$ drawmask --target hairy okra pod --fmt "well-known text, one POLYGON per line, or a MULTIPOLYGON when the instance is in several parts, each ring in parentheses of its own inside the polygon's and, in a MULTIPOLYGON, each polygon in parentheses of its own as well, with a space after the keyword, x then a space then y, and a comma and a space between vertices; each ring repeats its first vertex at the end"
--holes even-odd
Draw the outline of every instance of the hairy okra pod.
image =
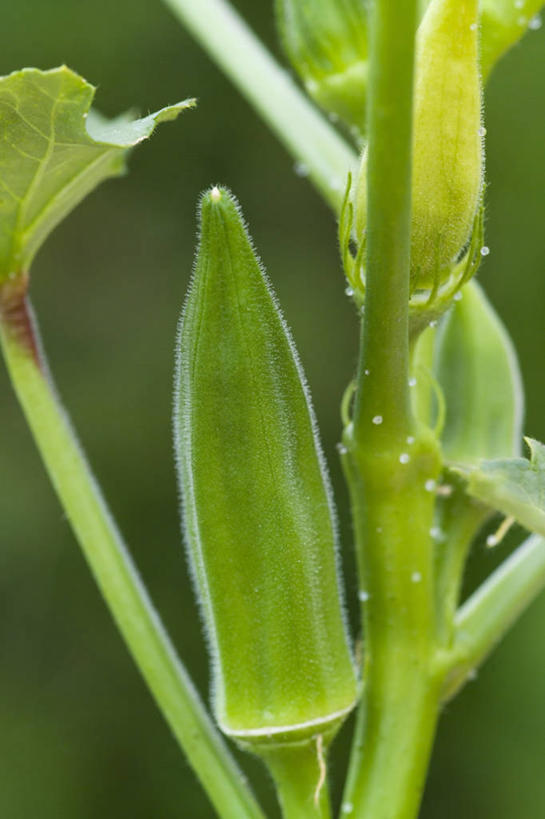
POLYGON ((222 731, 259 751, 259 747, 333 734, 355 701, 355 675, 343 616, 337 571, 334 512, 308 392, 294 346, 246 232, 236 201, 227 190, 214 188, 201 199, 201 237, 193 278, 180 325, 176 425, 177 452, 186 544, 208 634, 213 664, 213 707, 222 731))

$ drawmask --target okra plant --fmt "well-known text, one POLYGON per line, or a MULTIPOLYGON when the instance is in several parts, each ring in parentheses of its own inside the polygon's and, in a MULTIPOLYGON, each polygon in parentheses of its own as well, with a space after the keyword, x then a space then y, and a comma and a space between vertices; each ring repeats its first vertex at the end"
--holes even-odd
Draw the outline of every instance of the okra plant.
POLYGON ((539 27, 540 0, 275 0, 279 40, 305 91, 272 58, 226 0, 165 0, 256 108, 334 211, 345 287, 362 327, 358 365, 342 399, 341 459, 351 500, 361 616, 360 633, 349 635, 338 552, 336 511, 310 396, 296 349, 233 192, 213 183, 200 199, 198 250, 176 342, 174 437, 184 543, 209 649, 212 680, 211 714, 201 701, 156 614, 55 391, 28 296, 30 265, 49 232, 101 181, 124 172, 128 153, 160 124, 196 104, 189 99, 139 120, 127 115, 108 121, 91 108, 95 89, 70 69, 23 69, 0 79, 0 339, 11 381, 57 494, 124 640, 219 817, 256 819, 265 816, 232 754, 231 743, 261 759, 273 777, 283 817, 331 817, 328 783, 335 736, 350 713, 356 711, 352 749, 339 814, 366 819, 414 819, 418 812, 441 708, 458 692, 545 584, 545 445, 523 435, 523 396, 517 358, 508 334, 475 277, 487 249, 484 232, 486 189, 484 84, 498 60, 530 28, 539 27), (515 521, 529 537, 466 599, 461 598, 464 569, 473 542, 495 514, 502 520, 487 544, 495 547, 515 521))

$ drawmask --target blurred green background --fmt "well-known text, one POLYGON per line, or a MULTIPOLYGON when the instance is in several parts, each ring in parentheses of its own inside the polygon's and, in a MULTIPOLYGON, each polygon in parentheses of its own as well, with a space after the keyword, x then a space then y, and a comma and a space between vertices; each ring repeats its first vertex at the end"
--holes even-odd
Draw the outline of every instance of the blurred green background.
MULTIPOLYGON (((195 237, 195 205, 200 191, 215 181, 229 185, 237 194, 294 333, 311 386, 339 506, 351 619, 355 625, 355 586, 346 495, 334 448, 340 433, 338 403, 355 365, 357 327, 339 269, 334 220, 308 184, 293 173, 292 162, 236 92, 158 0, 2 0, 0 74, 28 65, 46 68, 65 62, 98 86, 97 105, 108 116, 135 105, 144 113, 193 94, 199 98, 199 109, 166 126, 132 156, 130 176, 100 187, 54 234, 35 262, 32 292, 57 384, 138 564, 181 653, 205 696, 208 688, 207 660, 180 539, 170 428, 174 339, 177 319, 191 269, 195 237)), ((212 817, 212 812, 135 669, 107 613, 46 478, 4 373, 0 368, 0 815, 4 819, 163 819, 212 817)), ((489 86, 486 113, 489 179, 487 241, 491 249, 480 278, 509 327, 519 351, 527 392, 527 432, 545 440, 545 229, 545 29, 533 33, 501 63, 489 86)), ((479 675, 442 717, 422 817, 532 819, 545 816, 545 594, 527 613, 479 675)), ((238 0, 236 5, 276 51, 270 0, 238 0)), ((475 584, 510 547, 506 543, 496 555, 478 546, 471 560, 467 585, 475 584)), ((272 786, 251 759, 246 764, 267 804, 274 804, 272 786)), ((338 743, 332 774, 343 769, 348 731, 338 743)))

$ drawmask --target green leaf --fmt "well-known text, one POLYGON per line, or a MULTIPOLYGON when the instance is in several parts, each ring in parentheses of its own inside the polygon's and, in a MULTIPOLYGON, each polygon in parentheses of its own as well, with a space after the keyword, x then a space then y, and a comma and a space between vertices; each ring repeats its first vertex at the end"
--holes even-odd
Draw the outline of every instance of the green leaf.
POLYGON ((275 741, 299 741, 336 729, 355 701, 355 679, 342 612, 335 555, 336 543, 333 506, 308 394, 292 342, 246 232, 236 201, 225 189, 214 188, 203 197, 201 208, 201 237, 193 280, 181 322, 176 431, 179 479, 184 508, 185 538, 213 651, 215 711, 220 727, 228 734, 255 747, 275 741))
POLYGON ((151 134, 158 122, 175 119, 181 111, 194 105, 194 100, 188 100, 165 108, 144 118, 131 121, 127 115, 109 121, 89 109, 96 90, 81 77, 64 66, 47 71, 28 68, 0 78, 0 282, 27 271, 37 251, 49 233, 79 202, 104 179, 124 173, 127 151, 151 134))
POLYGON ((527 437, 526 441, 530 450, 530 459, 518 458, 483 461, 476 467, 472 468, 457 466, 453 469, 467 480, 467 492, 471 495, 502 513, 513 518, 529 530, 545 536, 545 445, 527 437))

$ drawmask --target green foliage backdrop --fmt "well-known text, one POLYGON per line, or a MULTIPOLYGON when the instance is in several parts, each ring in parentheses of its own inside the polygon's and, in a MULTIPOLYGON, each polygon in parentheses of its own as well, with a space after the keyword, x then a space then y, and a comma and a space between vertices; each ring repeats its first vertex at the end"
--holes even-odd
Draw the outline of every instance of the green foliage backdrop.
MULTIPOLYGON (((58 229, 34 263, 33 293, 58 386, 153 596, 196 680, 206 694, 208 679, 201 630, 180 544, 170 422, 174 337, 178 314, 190 274, 195 238, 195 206, 199 192, 213 182, 228 184, 238 195, 297 342, 313 393, 340 510, 347 576, 353 572, 346 496, 334 447, 340 433, 338 403, 356 360, 357 327, 343 289, 332 217, 259 120, 157 0, 75 3, 71 0, 3 0, 0 74, 29 64, 45 69, 65 62, 99 87, 96 104, 108 115, 133 106, 145 113, 190 95, 199 97, 198 109, 154 136, 151 143, 133 156, 129 178, 105 184, 58 229)), ((150 698, 114 628, 60 510, 2 370, 0 380, 0 815, 14 819, 92 819, 211 818, 212 812, 150 698)), ((545 31, 532 32, 502 63, 489 86, 487 105, 488 181, 487 243, 492 248, 480 277, 511 331, 521 359, 528 401, 526 430, 539 439, 545 439, 545 240, 543 224, 545 201, 545 31)), ((545 601, 543 597, 526 614, 482 672, 443 716, 422 817, 532 819, 545 812, 545 782, 542 772, 545 749, 545 601)), ((236 5, 276 51, 270 1, 240 0, 236 5)), ((498 558, 484 547, 474 552, 467 585, 474 583, 498 558)), ((272 787, 263 776, 260 789, 273 805, 272 787)), ((348 580, 348 596, 354 611, 355 582, 348 580)))

